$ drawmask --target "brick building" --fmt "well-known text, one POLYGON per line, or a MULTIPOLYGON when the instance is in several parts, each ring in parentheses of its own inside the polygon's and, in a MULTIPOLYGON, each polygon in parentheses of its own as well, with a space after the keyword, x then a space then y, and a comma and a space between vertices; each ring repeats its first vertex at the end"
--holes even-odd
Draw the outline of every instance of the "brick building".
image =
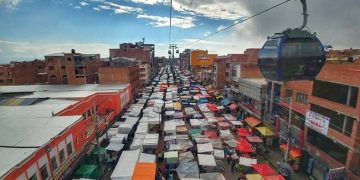
POLYGON ((140 80, 143 85, 148 83, 152 76, 157 73, 158 69, 159 71, 158 63, 155 62, 154 52, 155 50, 154 44, 146 44, 143 42, 138 42, 134 44, 132 43, 121 43, 118 49, 109 49, 110 58, 122 57, 131 58, 135 58, 137 63, 140 67, 140 80))
POLYGON ((111 84, 124 83, 128 83, 132 85, 132 91, 136 94, 137 94, 140 88, 140 70, 138 65, 136 64, 135 59, 127 58, 115 58, 110 61, 105 61, 104 66, 100 67, 98 72, 99 82, 101 84, 111 84))
POLYGON ((0 65, 0 85, 14 85, 35 84, 39 84, 47 82, 47 77, 45 69, 45 62, 40 60, 35 60, 31 61, 17 62, 12 62, 9 64, 0 65))
POLYGON ((50 54, 45 56, 46 71, 48 75, 48 83, 51 84, 93 84, 98 82, 97 72, 102 63, 100 60, 100 54, 85 54, 77 53, 73 49, 71 53, 58 53, 50 54))
POLYGON ((190 61, 190 55, 191 51, 190 49, 186 49, 181 53, 179 55, 179 69, 183 71, 185 70, 190 71, 191 66, 190 61))
POLYGON ((350 179, 359 179, 360 173, 359 165, 360 163, 360 153, 359 155, 360 143, 359 116, 360 112, 359 98, 360 74, 360 65, 357 53, 348 53, 347 50, 341 51, 336 50, 328 52, 326 64, 314 81, 268 82, 268 90, 267 95, 271 101, 268 102, 269 113, 265 120, 266 125, 273 128, 278 136, 280 144, 286 144, 288 139, 290 139, 291 147, 302 151, 301 168, 310 176, 316 179, 323 179, 326 177, 346 177, 350 179), (289 112, 291 107, 291 124, 290 134, 288 134, 289 112), (324 126, 315 126, 309 122, 319 122, 317 124, 324 124, 324 126))

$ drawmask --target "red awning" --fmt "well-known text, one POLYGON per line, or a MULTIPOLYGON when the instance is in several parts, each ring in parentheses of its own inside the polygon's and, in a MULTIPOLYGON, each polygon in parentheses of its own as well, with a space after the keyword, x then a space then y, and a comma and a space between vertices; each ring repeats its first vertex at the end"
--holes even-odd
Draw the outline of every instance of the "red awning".
MULTIPOLYGON (((292 158, 297 158, 301 156, 302 155, 301 150, 294 147, 291 147, 289 153, 292 158)), ((281 144, 280 147, 281 150, 286 151, 287 149, 287 144, 281 144)))
POLYGON ((251 116, 247 118, 246 117, 245 121, 249 126, 253 128, 254 127, 262 123, 261 122, 259 119, 258 119, 254 117, 251 116))
POLYGON ((277 174, 277 172, 271 168, 268 164, 264 163, 259 163, 261 164, 253 164, 252 167, 262 176, 266 176, 273 175, 277 174))
POLYGON ((214 112, 218 110, 217 106, 215 104, 209 103, 208 102, 207 106, 210 111, 214 112))
POLYGON ((218 138, 217 131, 213 131, 207 130, 209 131, 205 131, 203 132, 206 137, 210 139, 214 139, 218 138))
POLYGON ((237 135, 240 136, 248 136, 252 134, 245 128, 237 128, 237 135))
POLYGON ((281 175, 278 174, 278 175, 265 176, 264 179, 265 180, 285 180, 285 178, 281 175))
POLYGON ((242 138, 240 138, 237 143, 237 150, 238 150, 243 153, 253 153, 254 151, 254 150, 251 145, 248 141, 242 138))

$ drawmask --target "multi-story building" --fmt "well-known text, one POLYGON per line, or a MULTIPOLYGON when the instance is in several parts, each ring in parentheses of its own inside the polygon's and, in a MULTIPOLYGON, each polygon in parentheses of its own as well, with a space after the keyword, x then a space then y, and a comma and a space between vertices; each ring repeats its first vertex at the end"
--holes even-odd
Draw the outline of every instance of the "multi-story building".
POLYGON ((140 67, 140 70, 143 69, 143 73, 140 77, 140 79, 143 85, 147 84, 151 78, 152 74, 156 74, 159 69, 158 64, 159 63, 154 63, 155 59, 154 54, 155 48, 154 44, 146 44, 143 42, 138 42, 134 44, 132 43, 124 43, 120 44, 119 49, 109 49, 110 57, 111 58, 121 57, 134 58, 136 59, 136 61, 140 67))
POLYGON ((140 88, 140 74, 141 72, 138 65, 136 63, 134 58, 114 58, 108 61, 102 61, 105 62, 103 66, 99 68, 98 76, 99 78, 99 83, 102 84, 109 84, 124 83, 130 83, 135 96, 138 92, 140 88))
POLYGON ((345 176, 349 179, 359 179, 360 173, 359 165, 360 163, 360 141, 359 118, 360 111, 359 100, 359 89, 360 83, 359 78, 360 63, 357 55, 346 53, 347 49, 343 51, 332 51, 328 52, 326 64, 314 81, 268 82, 267 91, 268 100, 267 105, 269 113, 264 122, 275 130, 281 144, 285 144, 290 140, 290 149, 294 149, 302 154, 300 166, 308 175, 316 179, 341 178, 345 176), (289 120, 289 112, 291 112, 291 116, 289 120))
POLYGON ((212 72, 213 76, 213 84, 215 88, 220 89, 224 89, 227 84, 226 77, 225 73, 224 73, 226 69, 225 64, 226 64, 226 60, 227 56, 218 56, 214 63, 212 72))
POLYGON ((45 62, 40 60, 35 60, 31 61, 17 62, 12 62, 9 64, 0 65, 0 85, 13 85, 34 84, 39 84, 47 82, 47 77, 45 69, 45 62))
POLYGON ((19 179, 70 179, 71 171, 78 165, 79 161, 90 149, 94 148, 94 144, 96 135, 102 136, 107 128, 112 125, 116 118, 120 113, 131 101, 132 92, 129 84, 97 85, 93 84, 76 86, 70 85, 35 85, 13 86, 4 86, 0 87, 0 96, 2 100, 0 103, 0 130, 2 133, 0 152, 0 179, 8 180, 19 179))
POLYGON ((185 49, 181 54, 180 52, 179 59, 179 69, 183 71, 190 71, 191 66, 190 65, 190 60, 191 50, 189 49, 185 49))
POLYGON ((91 84, 98 83, 97 71, 101 63, 99 54, 85 54, 77 53, 73 49, 71 53, 58 53, 50 54, 45 56, 46 71, 48 76, 48 83, 51 84, 91 84))

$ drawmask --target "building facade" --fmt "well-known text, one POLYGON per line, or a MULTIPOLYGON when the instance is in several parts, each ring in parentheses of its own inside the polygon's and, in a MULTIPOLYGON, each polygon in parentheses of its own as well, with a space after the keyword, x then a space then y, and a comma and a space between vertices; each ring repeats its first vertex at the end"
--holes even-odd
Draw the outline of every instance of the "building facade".
POLYGON ((45 62, 40 60, 34 60, 32 61, 16 62, 12 62, 9 64, 0 65, 0 85, 16 85, 33 84, 37 84, 46 83, 47 81, 47 76, 45 68, 45 62))

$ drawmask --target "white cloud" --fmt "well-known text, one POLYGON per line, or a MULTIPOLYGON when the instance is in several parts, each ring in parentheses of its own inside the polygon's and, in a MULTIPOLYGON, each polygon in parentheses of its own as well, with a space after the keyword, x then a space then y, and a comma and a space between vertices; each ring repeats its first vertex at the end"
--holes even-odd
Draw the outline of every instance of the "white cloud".
POLYGON ((21 0, 0 0, 0 6, 4 6, 9 9, 12 10, 16 9, 16 7, 23 1, 21 0))
MULTIPOLYGON (((136 17, 139 19, 147 19, 152 21, 149 23, 155 27, 164 27, 169 26, 170 22, 170 18, 168 17, 156 16, 144 14, 140 14, 136 17)), ((194 22, 195 20, 194 18, 190 17, 175 17, 173 18, 172 19, 172 26, 180 27, 185 28, 190 28, 195 26, 194 22)))
POLYGON ((93 7, 93 10, 96 11, 101 11, 101 9, 97 7, 93 7))
POLYGON ((227 27, 223 25, 220 25, 219 28, 218 26, 216 30, 219 31, 223 30, 223 29, 227 27))
POLYGON ((83 1, 81 2, 80 3, 81 6, 86 6, 90 4, 84 1, 83 1))
POLYGON ((79 6, 74 6, 74 9, 81 9, 81 7, 79 6))
POLYGON ((100 5, 98 6, 100 9, 109 10, 112 8, 110 6, 104 5, 100 5))
POLYGON ((62 52, 70 52, 71 49, 75 49, 77 52, 84 53, 97 53, 101 55, 101 57, 108 57, 108 51, 112 46, 108 44, 100 43, 43 43, 23 42, 8 41, 4 41, 0 40, 0 49, 4 52, 0 54, 0 63, 6 63, 13 60, 30 60, 35 57, 43 59, 45 55, 53 53, 62 52))
POLYGON ((203 35, 203 36, 207 36, 211 34, 211 32, 210 31, 206 31, 203 35))
POLYGON ((131 0, 131 2, 138 3, 149 4, 150 5, 159 4, 164 2, 164 0, 131 0))
POLYGON ((142 12, 142 9, 141 8, 137 8, 129 6, 120 5, 115 3, 109 2, 104 2, 104 4, 105 4, 111 9, 113 9, 115 14, 119 14, 128 13, 136 12, 138 13, 142 12))

